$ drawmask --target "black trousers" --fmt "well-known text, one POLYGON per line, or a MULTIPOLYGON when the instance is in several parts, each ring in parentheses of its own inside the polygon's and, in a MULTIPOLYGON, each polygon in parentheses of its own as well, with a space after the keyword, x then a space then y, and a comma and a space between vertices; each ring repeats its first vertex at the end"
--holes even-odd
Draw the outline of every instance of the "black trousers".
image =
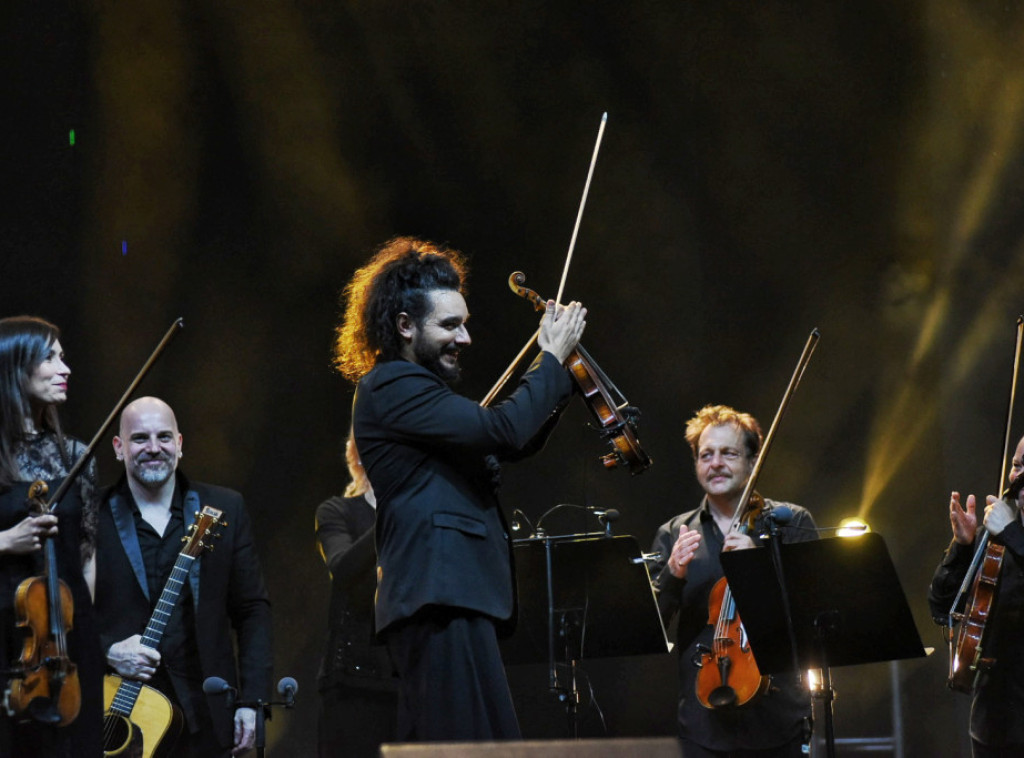
POLYGON ((320 693, 320 711, 318 723, 318 757, 323 758, 336 758, 341 755, 350 758, 379 758, 381 743, 395 741, 397 702, 397 694, 392 690, 350 686, 339 684, 322 689, 320 693))
POLYGON ((399 679, 397 736, 399 741, 464 741, 521 739, 521 735, 498 646, 494 623, 491 618, 460 609, 432 605, 385 631, 385 640, 399 679))

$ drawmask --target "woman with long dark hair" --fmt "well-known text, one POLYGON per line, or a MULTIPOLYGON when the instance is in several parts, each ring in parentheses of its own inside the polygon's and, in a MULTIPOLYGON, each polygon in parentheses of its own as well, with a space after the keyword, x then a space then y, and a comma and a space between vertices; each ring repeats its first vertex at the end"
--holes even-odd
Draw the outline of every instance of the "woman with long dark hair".
POLYGON ((0 319, 0 657, 5 685, 21 674, 19 664, 26 632, 17 626, 14 595, 23 579, 44 574, 43 545, 48 537, 55 540, 59 576, 70 588, 74 608, 72 627, 67 636, 68 656, 77 667, 81 693, 81 707, 77 718, 65 727, 54 726, 55 705, 44 699, 13 717, 0 708, 0 756, 29 756, 98 756, 102 754, 102 664, 86 578, 93 566, 96 523, 96 464, 92 460, 50 515, 33 515, 28 508, 27 491, 32 481, 43 480, 53 493, 87 446, 62 434, 56 407, 66 401, 70 369, 65 362, 57 327, 39 318, 24 316, 0 319))

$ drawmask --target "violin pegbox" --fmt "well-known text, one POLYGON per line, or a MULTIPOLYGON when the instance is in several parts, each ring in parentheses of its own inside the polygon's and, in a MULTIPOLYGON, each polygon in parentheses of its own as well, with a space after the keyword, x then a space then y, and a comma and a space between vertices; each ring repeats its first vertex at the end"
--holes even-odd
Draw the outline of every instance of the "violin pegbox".
POLYGON ((224 511, 207 505, 203 507, 196 515, 196 522, 189 527, 189 534, 181 539, 187 543, 181 552, 194 558, 199 556, 204 549, 212 549, 211 541, 215 537, 221 537, 216 531, 217 527, 226 525, 226 522, 220 520, 224 511))

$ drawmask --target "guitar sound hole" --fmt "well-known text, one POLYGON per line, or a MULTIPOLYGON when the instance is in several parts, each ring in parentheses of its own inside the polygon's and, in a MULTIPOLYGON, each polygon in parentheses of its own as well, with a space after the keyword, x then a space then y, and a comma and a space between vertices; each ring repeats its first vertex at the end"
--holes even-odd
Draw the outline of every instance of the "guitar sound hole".
POLYGON ((109 756, 121 755, 129 745, 132 727, 130 723, 126 718, 108 713, 105 718, 104 725, 104 755, 109 756))

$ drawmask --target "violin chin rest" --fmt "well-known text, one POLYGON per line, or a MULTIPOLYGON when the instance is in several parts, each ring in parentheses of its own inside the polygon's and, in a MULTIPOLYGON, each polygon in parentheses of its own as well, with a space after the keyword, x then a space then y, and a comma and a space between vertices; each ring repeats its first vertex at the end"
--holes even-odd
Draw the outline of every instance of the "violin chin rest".
POLYGON ((734 688, 724 685, 716 688, 708 695, 708 702, 715 708, 722 708, 734 705, 737 699, 737 695, 734 688))
POLYGON ((45 724, 52 725, 56 725, 62 720, 59 711, 51 699, 44 697, 36 697, 30 701, 26 710, 30 717, 35 721, 45 724))

